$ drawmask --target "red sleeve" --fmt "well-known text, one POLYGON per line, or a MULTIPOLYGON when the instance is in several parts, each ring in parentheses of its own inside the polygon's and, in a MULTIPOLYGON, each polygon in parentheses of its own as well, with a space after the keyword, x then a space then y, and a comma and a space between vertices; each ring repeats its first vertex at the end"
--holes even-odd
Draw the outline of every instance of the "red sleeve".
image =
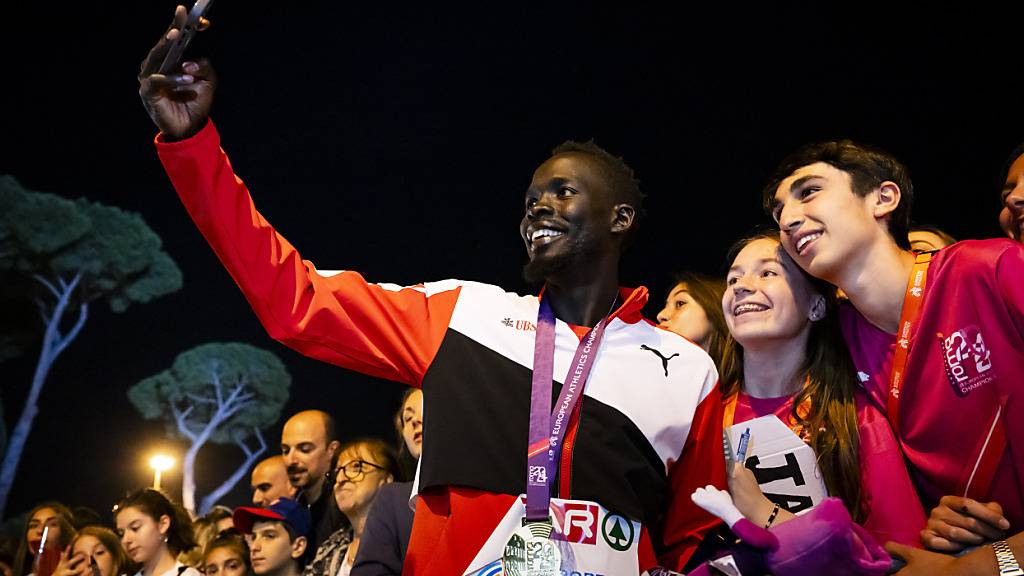
POLYGON ((319 273, 311 262, 303 260, 297 250, 257 211, 244 183, 234 173, 211 121, 195 137, 169 144, 157 138, 157 152, 187 211, 239 287, 270 336, 305 355, 374 376, 418 386, 442 340, 460 291, 455 282, 403 288, 369 284, 357 272, 319 273))
POLYGON ((884 415, 860 393, 857 398, 859 437, 859 456, 861 473, 862 499, 861 507, 866 513, 861 523, 880 545, 893 540, 912 547, 920 547, 919 534, 926 524, 925 512, 905 466, 902 452, 884 415))
POLYGON ((719 387, 716 381, 698 406, 680 458, 669 470, 669 499, 667 511, 659 531, 661 535, 661 551, 659 558, 661 565, 672 570, 681 571, 707 533, 722 521, 694 504, 690 497, 697 488, 712 485, 723 490, 728 489, 722 443, 723 405, 719 387))

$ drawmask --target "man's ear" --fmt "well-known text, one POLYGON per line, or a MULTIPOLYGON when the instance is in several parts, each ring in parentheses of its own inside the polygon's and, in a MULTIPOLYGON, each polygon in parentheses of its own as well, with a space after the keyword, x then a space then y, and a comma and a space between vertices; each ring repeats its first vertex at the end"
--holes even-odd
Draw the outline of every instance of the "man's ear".
POLYGON ((328 452, 331 456, 332 460, 337 456, 340 448, 340 441, 336 440, 332 440, 327 446, 328 452))
POLYGON ((307 538, 304 536, 299 536, 292 542, 292 546, 291 557, 295 559, 301 558, 305 552, 308 544, 307 538))
POLYGON ((613 214, 611 224, 611 229, 612 233, 624 233, 630 230, 635 222, 636 212, 632 205, 623 203, 624 204, 618 204, 613 207, 613 214))
POLYGON ((872 203, 872 208, 873 214, 876 219, 884 219, 893 213, 898 207, 902 199, 902 194, 898 185, 891 181, 886 181, 881 183, 877 189, 870 195, 872 203))

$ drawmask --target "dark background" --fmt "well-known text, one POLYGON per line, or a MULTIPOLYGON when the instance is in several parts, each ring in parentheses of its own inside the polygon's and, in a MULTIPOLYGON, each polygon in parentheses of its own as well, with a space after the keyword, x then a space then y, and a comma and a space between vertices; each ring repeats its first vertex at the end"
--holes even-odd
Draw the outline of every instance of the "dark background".
MULTIPOLYGON (((772 167, 792 148, 809 140, 848 137, 879 145, 906 161, 916 182, 916 220, 939 225, 960 239, 998 236, 998 174, 1008 152, 1024 138, 1022 13, 967 3, 941 8, 922 3, 897 9, 855 4, 830 8, 808 3, 758 7, 678 5, 676 9, 479 3, 465 9, 430 4, 290 3, 266 4, 220 0, 212 10, 213 27, 190 52, 210 56, 222 77, 213 115, 236 171, 247 181, 262 212, 321 269, 359 269, 369 280, 408 283, 453 277, 485 281, 521 291, 524 253, 517 231, 522 195, 536 166, 564 139, 594 139, 635 167, 649 198, 640 242, 627 257, 623 283, 650 286, 654 316, 675 269, 720 272, 728 244, 765 221, 758 193, 772 167)), ((135 91, 138 63, 171 19, 171 1, 92 4, 18 3, 5 12, 0 172, 15 175, 28 189, 85 197, 141 213, 185 274, 184 290, 117 316, 98 303, 79 339, 58 360, 48 380, 8 509, 13 514, 49 497, 106 511, 120 494, 151 481, 145 458, 162 440, 163 425, 142 421, 124 396, 129 385, 167 368, 178 353, 208 341, 242 341, 275 350, 295 378, 286 413, 316 406, 336 413, 343 435, 370 434, 391 438, 390 419, 402 388, 303 358, 270 340, 181 207, 151 146, 154 132, 135 91)), ((17 420, 36 359, 35 351, 0 366, 0 392, 9 426, 17 420)), ((199 498, 242 459, 230 446, 200 454, 199 498)), ((164 479, 172 494, 180 489, 180 468, 164 479)), ((241 485, 225 503, 235 505, 249 499, 241 485)), ((267 433, 273 448, 281 424, 267 433)))

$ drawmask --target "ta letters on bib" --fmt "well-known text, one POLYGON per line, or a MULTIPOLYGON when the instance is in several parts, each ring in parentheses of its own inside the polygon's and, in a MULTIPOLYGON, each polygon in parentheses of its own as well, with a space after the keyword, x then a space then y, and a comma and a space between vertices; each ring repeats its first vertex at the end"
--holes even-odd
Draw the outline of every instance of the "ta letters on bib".
POLYGON ((763 493, 768 499, 795 514, 808 510, 828 496, 823 479, 816 463, 816 456, 810 447, 775 415, 771 414, 730 426, 729 433, 733 445, 738 445, 741 434, 749 427, 751 431, 745 466, 753 472, 763 493))

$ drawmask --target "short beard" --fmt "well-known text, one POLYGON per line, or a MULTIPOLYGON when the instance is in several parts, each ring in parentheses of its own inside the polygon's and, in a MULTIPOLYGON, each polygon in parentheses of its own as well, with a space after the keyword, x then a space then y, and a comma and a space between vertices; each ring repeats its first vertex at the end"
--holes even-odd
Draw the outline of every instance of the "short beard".
POLYGON ((522 271, 524 280, 531 286, 535 286, 542 285, 548 277, 561 270, 567 267, 570 259, 572 258, 566 257, 554 260, 536 259, 528 261, 524 266, 522 271))
POLYGON ((595 253, 600 251, 596 246, 587 247, 584 242, 578 240, 568 247, 568 252, 556 258, 535 258, 527 262, 523 268, 523 278, 531 286, 541 285, 548 279, 576 266, 580 262, 587 260, 588 253, 595 253))

